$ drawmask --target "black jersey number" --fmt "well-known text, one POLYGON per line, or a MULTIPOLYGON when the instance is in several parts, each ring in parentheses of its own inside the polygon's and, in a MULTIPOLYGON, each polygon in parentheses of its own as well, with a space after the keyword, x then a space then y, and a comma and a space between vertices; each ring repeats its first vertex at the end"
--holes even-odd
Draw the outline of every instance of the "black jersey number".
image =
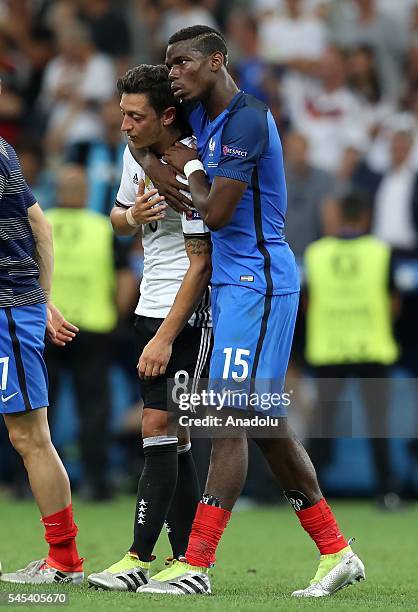
POLYGON ((146 225, 146 230, 148 230, 154 233, 157 231, 158 227, 158 221, 154 221, 156 222, 151 222, 146 225))

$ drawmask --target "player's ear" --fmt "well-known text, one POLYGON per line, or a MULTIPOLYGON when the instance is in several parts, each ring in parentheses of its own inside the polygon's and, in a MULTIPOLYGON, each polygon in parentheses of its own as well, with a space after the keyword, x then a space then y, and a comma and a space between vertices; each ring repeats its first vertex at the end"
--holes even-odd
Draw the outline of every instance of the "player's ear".
POLYGON ((223 53, 217 51, 211 55, 209 64, 211 72, 216 72, 220 69, 221 69, 224 64, 225 66, 225 59, 223 53))
POLYGON ((176 116, 176 111, 175 107, 170 107, 166 109, 165 109, 162 114, 162 123, 164 127, 168 127, 172 125, 174 123, 176 116))

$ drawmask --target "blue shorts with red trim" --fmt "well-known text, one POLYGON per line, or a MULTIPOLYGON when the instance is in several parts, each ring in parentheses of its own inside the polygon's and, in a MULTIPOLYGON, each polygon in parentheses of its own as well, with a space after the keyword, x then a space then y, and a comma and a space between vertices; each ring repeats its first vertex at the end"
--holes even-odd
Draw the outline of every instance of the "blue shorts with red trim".
POLYGON ((210 367, 209 391, 222 394, 228 393, 228 398, 223 401, 225 406, 277 416, 285 416, 287 400, 283 402, 278 396, 282 394, 291 350, 300 292, 269 296, 248 288, 237 285, 222 285, 212 287, 212 308, 214 344, 210 367))
POLYGON ((0 414, 9 414, 26 412, 43 407, 48 406, 48 382, 47 371, 43 357, 45 331, 46 327, 46 304, 34 304, 36 305, 0 308, 0 414))

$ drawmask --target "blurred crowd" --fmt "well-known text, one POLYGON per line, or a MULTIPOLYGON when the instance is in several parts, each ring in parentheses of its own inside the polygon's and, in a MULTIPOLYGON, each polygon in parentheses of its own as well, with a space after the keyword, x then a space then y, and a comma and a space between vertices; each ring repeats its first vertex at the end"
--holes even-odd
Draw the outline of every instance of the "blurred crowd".
MULTIPOLYGON (((368 231, 385 242, 393 251, 395 264, 391 289, 403 295, 393 330, 400 348, 398 361, 415 378, 418 374, 418 167, 418 0, 0 0, 0 72, 2 80, 0 103, 0 134, 16 147, 26 179, 45 210, 65 206, 107 215, 113 205, 121 174, 124 139, 120 132, 121 116, 115 90, 116 79, 134 64, 163 62, 167 38, 181 27, 204 23, 224 33, 229 45, 229 69, 242 89, 265 101, 272 109, 284 146, 289 201, 286 234, 303 272, 305 248, 324 235, 340 235, 344 230, 339 204, 350 192, 361 192, 368 201, 370 210, 368 231)), ((113 271, 109 267, 108 289, 113 301, 114 315, 102 329, 91 329, 90 322, 76 321, 89 340, 79 377, 99 353, 102 361, 96 369, 103 386, 99 395, 86 380, 76 383, 77 397, 89 399, 78 411, 84 422, 84 460, 94 464, 90 474, 90 488, 98 481, 100 450, 88 448, 98 421, 109 421, 109 392, 103 383, 115 361, 122 365, 130 386, 126 401, 135 402, 135 351, 129 331, 130 315, 136 300, 141 269, 141 245, 131 241, 112 242, 113 271), (87 416, 99 399, 104 405, 93 422, 87 416), (103 348, 92 340, 92 335, 106 340, 103 348)), ((293 372, 298 375, 307 366, 304 351, 304 314, 301 310, 296 336, 293 372)), ((76 239, 77 230, 67 236, 57 220, 56 242, 76 239)), ((88 270, 74 281, 82 294, 88 280, 88 270)), ((59 363, 73 371, 81 356, 73 356, 59 363)), ((59 379, 55 366, 52 380, 54 398, 59 379)), ((103 427, 103 441, 108 441, 109 432, 103 427)))

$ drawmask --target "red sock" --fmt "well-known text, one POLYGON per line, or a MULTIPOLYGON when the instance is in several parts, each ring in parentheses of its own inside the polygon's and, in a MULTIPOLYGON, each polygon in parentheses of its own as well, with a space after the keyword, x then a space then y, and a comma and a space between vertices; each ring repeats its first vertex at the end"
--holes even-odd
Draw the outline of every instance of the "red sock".
POLYGON ((319 502, 308 508, 296 512, 303 528, 310 536, 317 546, 321 555, 324 555, 336 553, 349 545, 341 533, 335 518, 324 497, 319 502))
POLYGON ((216 549, 229 520, 231 512, 218 507, 212 506, 199 502, 194 520, 187 550, 185 556, 189 564, 200 567, 211 567, 215 562, 215 557, 216 549))
POLYGON ((84 560, 79 557, 75 541, 78 529, 73 520, 72 503, 68 507, 56 513, 41 519, 45 527, 45 538, 50 547, 48 556, 46 562, 53 567, 62 571, 73 572, 82 571, 82 561, 84 560))

